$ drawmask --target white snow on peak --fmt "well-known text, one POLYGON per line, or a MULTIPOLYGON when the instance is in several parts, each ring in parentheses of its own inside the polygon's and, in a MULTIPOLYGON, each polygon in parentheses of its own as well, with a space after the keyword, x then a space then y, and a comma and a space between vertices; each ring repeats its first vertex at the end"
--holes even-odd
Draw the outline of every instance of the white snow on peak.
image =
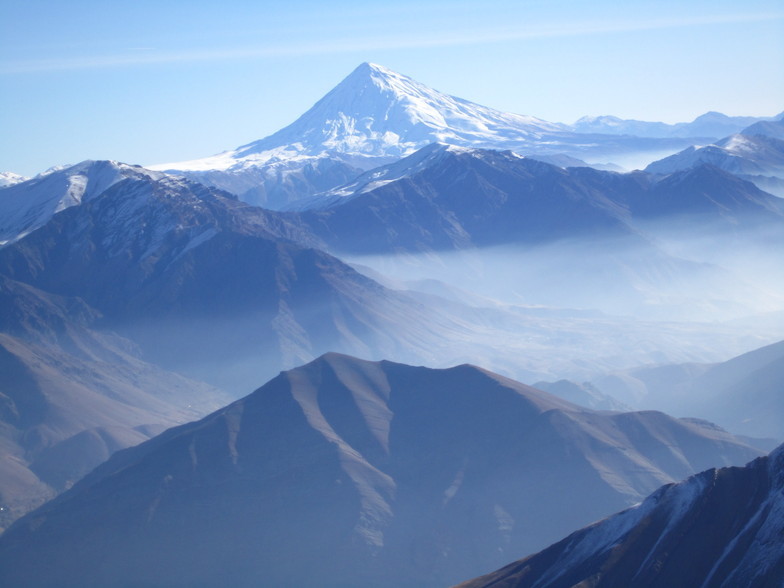
POLYGON ((746 135, 740 133, 727 136, 713 144, 701 146, 697 145, 689 147, 675 154, 652 163, 645 170, 650 172, 668 174, 700 164, 710 164, 734 174, 763 175, 782 177, 784 173, 784 155, 779 143, 769 137, 746 135))
POLYGON ((295 122, 266 138, 208 158, 185 162, 154 165, 153 170, 205 171, 211 170, 234 171, 291 159, 319 157, 328 154, 348 160, 403 157, 430 143, 438 142, 470 147, 499 148, 513 148, 541 139, 542 135, 567 131, 567 127, 528 116, 506 113, 436 91, 408 77, 372 63, 363 63, 295 122))
POLYGON ((0 189, 0 246, 16 241, 43 225, 55 214, 73 206, 86 202, 99 195, 118 182, 131 177, 149 177, 155 179, 164 178, 165 174, 114 161, 96 161, 88 160, 75 165, 53 167, 31 179, 0 189))
POLYGON ((28 178, 12 172, 0 172, 0 188, 4 188, 27 180, 28 178))

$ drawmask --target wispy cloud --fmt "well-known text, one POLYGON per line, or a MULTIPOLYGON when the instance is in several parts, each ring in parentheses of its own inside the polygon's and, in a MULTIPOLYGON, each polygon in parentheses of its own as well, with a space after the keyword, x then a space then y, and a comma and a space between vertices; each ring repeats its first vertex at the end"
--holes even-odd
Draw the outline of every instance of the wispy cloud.
POLYGON ((499 43, 549 38, 589 36, 713 25, 750 23, 784 19, 784 13, 718 15, 690 18, 649 20, 643 21, 561 23, 551 26, 497 28, 434 34, 430 31, 417 34, 362 37, 306 43, 294 43, 238 48, 177 51, 158 51, 149 47, 129 49, 127 53, 28 60, 0 61, 0 75, 124 67, 194 62, 233 61, 287 56, 320 55, 327 53, 342 53, 499 43))

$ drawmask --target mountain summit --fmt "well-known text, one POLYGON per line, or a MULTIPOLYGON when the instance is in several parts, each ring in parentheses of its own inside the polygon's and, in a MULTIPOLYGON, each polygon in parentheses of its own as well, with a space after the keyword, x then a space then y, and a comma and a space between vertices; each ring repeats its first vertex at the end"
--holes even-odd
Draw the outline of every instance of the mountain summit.
POLYGON ((542 133, 565 131, 566 127, 533 117, 506 113, 438 92, 406 76, 373 63, 363 63, 292 124, 265 138, 210 158, 170 165, 182 170, 233 169, 244 164, 270 162, 282 157, 319 156, 327 152, 352 156, 360 161, 364 157, 398 158, 407 155, 429 143, 436 142, 464 145, 492 147, 511 142, 517 143, 538 138, 542 133))
POLYGON ((316 155, 325 149, 339 153, 372 156, 401 157, 431 142, 478 146, 497 146, 499 142, 522 141, 537 137, 543 132, 555 132, 566 130, 561 126, 532 117, 506 113, 438 92, 408 77, 372 63, 363 63, 294 123, 269 137, 240 148, 236 155, 243 157, 277 148, 282 145, 297 145, 306 153, 316 155))

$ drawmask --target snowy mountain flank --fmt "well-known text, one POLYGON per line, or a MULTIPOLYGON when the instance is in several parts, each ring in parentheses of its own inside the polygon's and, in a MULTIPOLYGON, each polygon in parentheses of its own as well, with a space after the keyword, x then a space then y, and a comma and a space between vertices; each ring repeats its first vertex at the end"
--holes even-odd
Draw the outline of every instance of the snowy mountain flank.
POLYGON ((148 170, 139 166, 133 166, 113 161, 92 161, 88 160, 72 166, 61 166, 48 170, 29 180, 23 179, 0 190, 0 246, 13 242, 43 225, 56 213, 78 204, 89 201, 120 181, 130 178, 147 177, 160 180, 165 174, 148 170))
POLYGON ((565 126, 551 123, 532 117, 506 113, 437 92, 412 79, 375 64, 363 63, 295 122, 266 138, 215 156, 189 162, 151 166, 155 169, 191 171, 219 170, 224 171, 300 157, 344 156, 361 168, 376 167, 379 158, 400 158, 431 142, 479 146, 496 146, 522 142, 540 137, 545 133, 567 131, 565 126))
POLYGON ((507 566, 495 572, 461 584, 457 588, 550 588, 640 586, 660 588, 723 587, 730 588, 771 587, 782 586, 784 580, 784 445, 766 457, 758 458, 746 466, 707 470, 678 484, 663 486, 639 505, 577 532, 543 551, 507 566))
POLYGON ((677 150, 691 144, 682 138, 666 139, 577 133, 567 125, 552 123, 530 116, 506 113, 436 91, 410 78, 375 64, 363 63, 295 122, 268 137, 212 157, 184 162, 153 165, 151 169, 183 174, 193 179, 237 194, 244 200, 271 208, 285 207, 288 202, 330 189, 348 181, 362 172, 407 155, 431 143, 438 142, 459 146, 514 150, 520 153, 596 155, 632 150, 677 150))

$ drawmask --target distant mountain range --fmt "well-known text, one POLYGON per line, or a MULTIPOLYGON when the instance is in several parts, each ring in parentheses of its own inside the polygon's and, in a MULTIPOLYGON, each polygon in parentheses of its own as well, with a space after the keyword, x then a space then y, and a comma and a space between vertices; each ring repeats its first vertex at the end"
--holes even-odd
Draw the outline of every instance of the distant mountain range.
MULTIPOLYGON (((351 181, 363 172, 413 153, 432 142, 472 148, 511 150, 519 154, 540 157, 552 163, 559 161, 588 165, 581 160, 610 161, 615 155, 628 159, 629 153, 674 151, 737 133, 750 125, 782 120, 782 115, 771 117, 728 116, 715 112, 706 113, 690 123, 669 124, 620 119, 612 116, 584 117, 572 125, 549 122, 530 116, 507 113, 441 93, 410 78, 375 64, 363 63, 291 125, 265 138, 211 157, 185 162, 154 165, 151 169, 185 175, 204 184, 222 189, 239 196, 242 200, 274 209, 284 208, 294 201, 327 191, 351 181)), ((0 179, 0 187, 14 184, 25 178, 7 172, 0 179)))
POLYGON ((592 383, 599 391, 638 409, 654 408, 683 416, 700 416, 720 424, 737 434, 784 440, 784 423, 780 417, 784 412, 784 401, 780 392, 784 383, 784 340, 749 352, 717 364, 688 364, 647 366, 606 375, 596 379, 592 383))
POLYGON ((611 588, 619 586, 647 586, 653 588, 689 588, 695 586, 746 588, 761 586, 781 586, 784 582, 784 543, 780 540, 784 532, 784 445, 766 457, 757 459, 743 468, 735 467, 709 470, 678 484, 664 486, 639 505, 581 530, 540 552, 508 565, 498 571, 461 584, 457 588, 566 588, 588 585, 598 588, 611 588))
POLYGON ((120 452, 67 492, 22 519, 0 537, 0 582, 6 585, 104 585, 119 581, 128 585, 194 585, 444 586, 494 567, 516 554, 539 549, 572 529, 635 502, 660 486, 711 466, 744 463, 759 453, 716 427, 659 413, 613 413, 592 411, 470 365, 437 370, 328 354, 305 366, 281 374, 251 395, 197 422, 175 428, 138 447, 120 452))
POLYGON ((724 229, 753 221, 784 226, 784 202, 721 170, 705 165, 679 170, 662 179, 643 173, 620 174, 584 168, 560 168, 511 153, 433 144, 401 160, 363 174, 353 182, 311 200, 302 215, 310 230, 336 251, 351 253, 459 249, 515 243, 538 243, 598 234, 608 237, 636 233, 640 223, 662 218, 699 216, 701 224, 722 222, 724 229))
MULTIPOLYGON (((507 113, 443 94, 407 77, 375 64, 363 63, 294 123, 268 137, 212 157, 186 162, 155 165, 153 169, 186 175, 193 179, 237 194, 243 200, 275 209, 286 206, 291 201, 325 191, 349 181, 362 172, 410 154, 433 142, 473 148, 510 149, 518 153, 543 155, 564 154, 574 157, 605 157, 631 151, 675 151, 693 143, 681 137, 660 138, 580 131, 567 125, 547 122, 534 117, 507 113)), ((750 122, 727 118, 726 122, 734 132, 750 122)), ((703 138, 724 136, 724 132, 703 138)))
POLYGON ((693 122, 671 124, 624 119, 613 116, 583 117, 571 125, 571 129, 576 132, 626 135, 663 138, 672 137, 682 137, 686 138, 703 137, 719 138, 736 133, 753 124, 767 121, 782 120, 784 113, 771 117, 728 116, 718 112, 709 112, 697 117, 693 122))
POLYGON ((322 246, 338 256, 373 257, 381 271, 406 272, 416 265, 428 268, 417 275, 440 278, 491 297, 512 301, 514 293, 528 303, 590 308, 647 316, 681 316, 681 308, 691 319, 711 316, 720 308, 736 316, 749 313, 749 308, 779 304, 777 291, 758 288, 722 266, 722 260, 705 257, 712 252, 693 253, 689 244, 682 255, 674 255, 666 244, 677 233, 685 240, 721 235, 722 242, 738 251, 751 245, 771 251, 784 246, 784 202, 727 172, 704 164, 662 177, 642 172, 621 174, 582 167, 564 169, 511 153, 434 144, 398 161, 360 175, 354 182, 304 202, 301 210, 289 215, 321 240, 322 246), (455 257, 454 252, 470 254, 472 270, 485 277, 479 281, 458 267, 467 260, 455 257), (562 287, 569 283, 580 283, 580 289, 562 287), (534 257, 530 266, 518 260, 534 257))
POLYGON ((645 168, 647 172, 662 174, 668 174, 703 164, 709 164, 720 168, 752 182, 762 189, 784 197, 784 121, 757 122, 740 133, 731 135, 711 145, 693 146, 673 155, 652 163, 645 168))

